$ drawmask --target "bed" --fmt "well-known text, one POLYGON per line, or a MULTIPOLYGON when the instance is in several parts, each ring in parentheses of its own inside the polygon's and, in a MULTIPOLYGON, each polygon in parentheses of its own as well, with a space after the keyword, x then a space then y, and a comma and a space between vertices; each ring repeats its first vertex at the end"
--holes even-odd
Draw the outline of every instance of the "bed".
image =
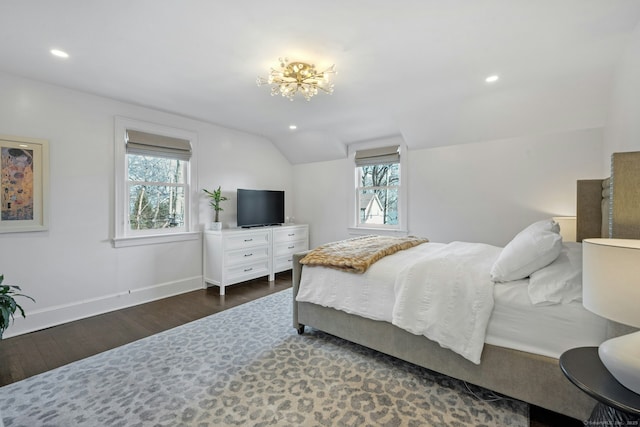
MULTIPOLYGON (((595 345, 607 338, 629 332, 628 328, 602 319, 585 311, 579 301, 538 307, 529 311, 539 314, 538 321, 542 327, 528 330, 526 334, 504 334, 505 323, 492 323, 495 316, 513 320, 515 312, 529 305, 522 291, 518 294, 514 289, 528 289, 527 278, 517 286, 496 283, 495 303, 478 363, 421 335, 416 335, 385 320, 388 314, 373 318, 314 303, 297 301, 303 270, 329 270, 322 267, 304 267, 300 262, 309 252, 294 255, 293 278, 293 327, 303 334, 305 325, 441 373, 580 420, 587 419, 596 402, 576 389, 563 375, 558 365, 558 356, 564 349, 582 345, 595 345), (562 334, 553 343, 545 344, 544 330, 557 329, 558 323, 563 323, 562 334), (556 319, 558 307, 564 311, 572 311, 577 314, 572 323, 556 319), (503 297, 517 306, 501 305, 500 301, 503 297), (572 331, 576 323, 587 327, 572 331)), ((595 237, 640 238, 640 152, 612 154, 611 176, 607 179, 581 180, 577 182, 577 240, 595 237)), ((339 285, 349 286, 340 275, 318 279, 313 283, 330 282, 339 285)), ((562 251, 576 251, 581 244, 562 243, 562 251)), ((435 243, 426 243, 401 252, 417 251, 435 243)), ((489 248, 489 261, 500 252, 489 248)), ((527 327, 511 324, 512 332, 527 327)), ((399 261, 406 253, 397 257, 399 261)))

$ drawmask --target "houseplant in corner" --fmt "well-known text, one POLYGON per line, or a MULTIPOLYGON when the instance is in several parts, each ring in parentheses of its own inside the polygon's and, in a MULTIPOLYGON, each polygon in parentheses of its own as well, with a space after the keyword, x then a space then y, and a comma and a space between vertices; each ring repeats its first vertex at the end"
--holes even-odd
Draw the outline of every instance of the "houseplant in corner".
POLYGON ((208 191, 207 189, 203 189, 210 199, 210 205, 214 211, 214 222, 211 223, 211 230, 220 230, 222 225, 219 221, 219 212, 224 210, 220 207, 220 202, 228 200, 226 196, 222 196, 221 191, 221 185, 216 190, 212 191, 208 191))
POLYGON ((1 285, 4 279, 4 275, 0 275, 0 340, 4 332, 10 325, 14 318, 14 314, 18 309, 22 317, 26 317, 23 308, 15 301, 14 297, 18 297, 18 296, 27 298, 35 302, 33 298, 19 293, 16 291, 21 291, 20 287, 13 285, 1 285))

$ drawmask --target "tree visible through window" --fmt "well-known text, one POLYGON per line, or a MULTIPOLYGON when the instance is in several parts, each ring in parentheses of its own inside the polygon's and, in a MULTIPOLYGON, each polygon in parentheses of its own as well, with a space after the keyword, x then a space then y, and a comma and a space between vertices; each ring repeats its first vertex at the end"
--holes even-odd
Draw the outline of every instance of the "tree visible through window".
POLYGON ((357 190, 358 218, 359 225, 398 225, 398 198, 400 182, 399 163, 391 163, 389 164, 382 164, 366 165, 357 167, 358 179, 359 186, 357 190))
POLYGON ((405 232, 406 222, 406 189, 403 185, 403 176, 406 172, 406 147, 400 137, 390 137, 378 141, 358 144, 352 152, 355 169, 354 174, 355 181, 353 202, 349 204, 352 221, 350 226, 356 228, 360 227, 364 230, 374 228, 381 234, 405 232))
POLYGON ((180 159, 160 157, 150 155, 128 154, 129 222, 131 230, 144 230, 172 228, 185 226, 185 212, 186 166, 187 162, 180 159))

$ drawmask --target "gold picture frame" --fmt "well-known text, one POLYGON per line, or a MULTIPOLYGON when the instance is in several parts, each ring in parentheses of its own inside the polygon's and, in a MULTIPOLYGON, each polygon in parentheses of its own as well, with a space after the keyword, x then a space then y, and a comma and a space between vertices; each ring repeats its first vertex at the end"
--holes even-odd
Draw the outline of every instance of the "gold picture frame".
POLYGON ((0 135, 0 233, 44 231, 48 229, 48 205, 49 189, 48 185, 49 171, 49 148, 47 140, 23 137, 9 136, 0 135))

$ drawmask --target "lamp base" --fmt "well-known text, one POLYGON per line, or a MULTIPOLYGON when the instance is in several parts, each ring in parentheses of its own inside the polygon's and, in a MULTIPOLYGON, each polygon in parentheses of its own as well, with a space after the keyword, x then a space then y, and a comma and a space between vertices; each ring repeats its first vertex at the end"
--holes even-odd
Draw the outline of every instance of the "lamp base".
POLYGON ((640 394, 640 331, 607 340, 600 345, 598 351, 601 361, 618 382, 635 393, 640 394))

